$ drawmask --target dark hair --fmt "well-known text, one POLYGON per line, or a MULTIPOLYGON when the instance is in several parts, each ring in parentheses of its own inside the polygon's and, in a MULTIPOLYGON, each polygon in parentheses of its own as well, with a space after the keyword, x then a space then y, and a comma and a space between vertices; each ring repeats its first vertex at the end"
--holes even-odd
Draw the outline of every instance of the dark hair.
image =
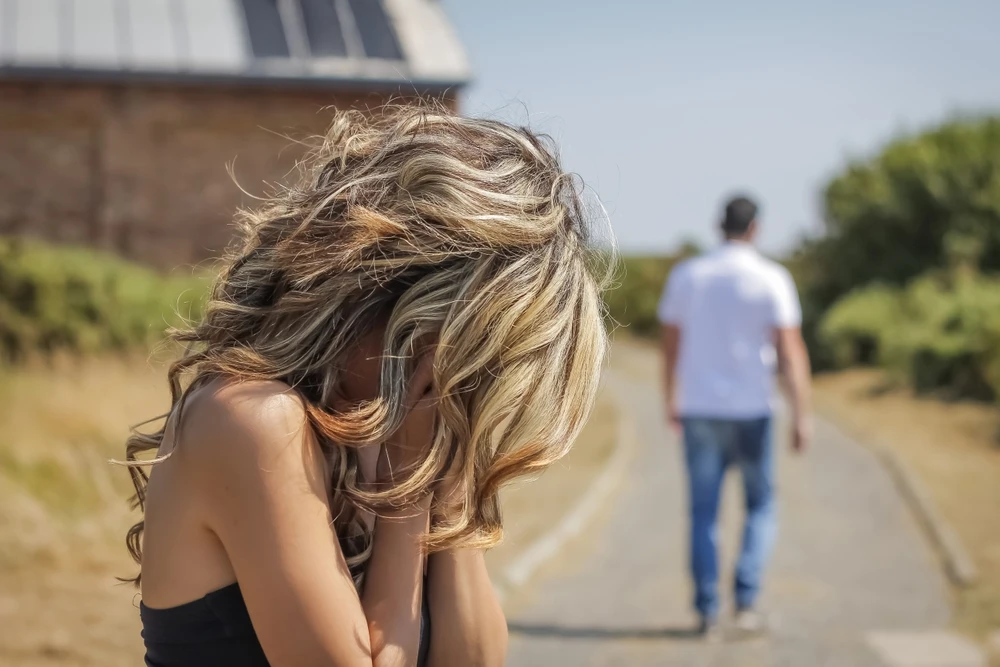
POLYGON ((729 200, 726 205, 722 225, 723 231, 728 234, 741 234, 746 232, 757 217, 758 211, 758 206, 749 198, 745 196, 738 196, 729 200))

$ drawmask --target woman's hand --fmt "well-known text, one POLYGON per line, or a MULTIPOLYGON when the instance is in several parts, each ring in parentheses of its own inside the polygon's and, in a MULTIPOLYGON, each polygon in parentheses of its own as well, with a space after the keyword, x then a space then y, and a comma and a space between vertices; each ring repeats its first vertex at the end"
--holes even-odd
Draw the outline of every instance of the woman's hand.
MULTIPOLYGON (((374 531, 372 556, 368 564, 362 602, 368 616, 372 651, 390 664, 409 665, 415 661, 419 638, 425 564, 422 542, 429 528, 430 494, 425 495, 406 507, 380 511, 374 531)), ((399 429, 380 448, 375 477, 377 487, 396 485, 421 464, 432 442, 437 404, 432 392, 433 350, 419 357, 406 399, 407 415, 399 429)))
MULTIPOLYGON (((420 464, 432 442, 436 401, 433 395, 433 362, 435 349, 432 340, 417 346, 416 366, 404 402, 409 413, 403 424, 387 442, 359 447, 356 452, 362 489, 372 491, 406 478, 406 473, 420 464)), ((384 358, 383 342, 384 330, 380 329, 362 338, 347 360, 334 406, 338 410, 348 410, 357 404, 375 400, 380 393, 381 370, 384 358)))
POLYGON ((402 425, 388 440, 381 449, 376 466, 376 479, 379 485, 395 485, 422 464, 433 442, 438 400, 433 387, 433 373, 434 347, 423 350, 417 362, 406 399, 408 413, 402 425))

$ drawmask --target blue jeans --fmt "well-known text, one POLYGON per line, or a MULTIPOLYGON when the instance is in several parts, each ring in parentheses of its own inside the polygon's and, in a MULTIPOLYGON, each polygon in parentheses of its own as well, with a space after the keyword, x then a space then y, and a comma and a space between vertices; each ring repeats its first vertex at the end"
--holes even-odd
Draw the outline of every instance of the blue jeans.
POLYGON ((691 519, 690 564, 695 586, 695 608, 703 618, 715 619, 719 606, 718 590, 717 517, 723 479, 730 464, 738 465, 742 474, 746 507, 746 518, 741 551, 735 573, 735 600, 738 610, 753 607, 759 591, 763 571, 771 551, 777 527, 774 496, 774 469, 771 416, 742 420, 699 418, 692 417, 682 419, 686 461, 688 470, 691 519))

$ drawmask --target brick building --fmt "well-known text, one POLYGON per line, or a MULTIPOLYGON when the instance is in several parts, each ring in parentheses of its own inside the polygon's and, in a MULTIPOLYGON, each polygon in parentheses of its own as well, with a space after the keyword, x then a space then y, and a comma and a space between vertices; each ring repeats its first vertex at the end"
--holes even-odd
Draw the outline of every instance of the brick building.
POLYGON ((370 108, 390 99, 434 97, 451 105, 470 73, 462 49, 437 0, 0 0, 0 234, 29 234, 64 243, 92 245, 161 267, 200 261, 219 252, 230 238, 233 210, 251 196, 287 175, 299 153, 288 139, 322 132, 330 117, 324 106, 370 108))

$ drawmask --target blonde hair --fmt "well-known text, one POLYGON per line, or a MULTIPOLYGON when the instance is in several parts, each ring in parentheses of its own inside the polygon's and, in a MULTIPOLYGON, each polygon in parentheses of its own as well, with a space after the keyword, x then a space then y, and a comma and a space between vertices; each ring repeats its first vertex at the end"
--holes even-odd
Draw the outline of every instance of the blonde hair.
MULTIPOLYGON (((438 508, 445 515, 427 538, 428 549, 494 546, 503 534, 498 490, 513 478, 543 469, 565 455, 584 423, 595 398, 607 344, 601 296, 609 268, 608 253, 593 246, 576 179, 563 172, 547 139, 498 121, 464 118, 440 109, 398 107, 373 115, 339 111, 321 144, 302 164, 299 184, 282 189, 256 210, 238 213, 240 243, 228 254, 199 325, 172 335, 189 349, 169 370, 173 415, 179 413, 189 392, 213 378, 284 381, 302 396, 309 420, 332 471, 331 507, 340 544, 359 585, 372 542, 360 511, 407 503, 425 492, 453 466, 469 483, 458 507, 438 508), (429 334, 437 338, 433 381, 440 398, 434 438, 425 461, 391 490, 366 492, 359 474, 357 447, 384 441, 402 424, 416 341, 429 334), (348 352, 376 322, 387 320, 378 398, 345 413, 332 410, 348 352)), ((159 448, 166 427, 152 434, 134 433, 125 448, 139 508, 143 509, 147 474, 138 455, 159 448)), ((142 520, 127 533, 128 551, 140 563, 142 520)))

